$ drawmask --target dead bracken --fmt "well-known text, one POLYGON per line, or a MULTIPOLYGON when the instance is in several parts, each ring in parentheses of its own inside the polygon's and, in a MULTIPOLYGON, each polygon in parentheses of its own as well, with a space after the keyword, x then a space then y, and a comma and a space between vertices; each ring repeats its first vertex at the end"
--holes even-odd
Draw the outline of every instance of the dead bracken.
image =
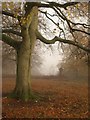
MULTIPOLYGON (((33 91, 40 97, 37 97, 34 101, 33 99, 28 101, 29 102, 25 102, 21 100, 15 100, 17 99, 7 97, 7 96, 13 89, 15 85, 15 80, 10 80, 8 77, 7 79, 9 80, 4 80, 3 85, 3 103, 2 112, 3 118, 87 118, 88 116, 88 86, 86 81, 82 82, 74 81, 72 82, 69 80, 62 79, 58 80, 53 80, 53 78, 50 80, 49 80, 45 78, 41 78, 37 80, 35 79, 32 80, 32 85, 33 91), (84 88, 84 92, 83 90, 84 88)), ((12 79, 14 79, 13 77, 12 79)))

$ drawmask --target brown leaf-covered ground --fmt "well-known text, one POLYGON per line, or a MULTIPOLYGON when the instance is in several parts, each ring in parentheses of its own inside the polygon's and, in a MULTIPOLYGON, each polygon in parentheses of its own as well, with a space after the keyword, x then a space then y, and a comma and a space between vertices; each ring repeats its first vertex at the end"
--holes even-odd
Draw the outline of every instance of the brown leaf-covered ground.
POLYGON ((37 99, 31 100, 27 102, 23 102, 23 101, 10 98, 7 97, 8 93, 10 93, 13 89, 15 85, 15 78, 13 77, 4 77, 3 80, 3 89, 2 112, 3 118, 87 118, 88 116, 88 86, 87 81, 83 80, 79 81, 76 80, 72 81, 65 78, 59 78, 57 79, 53 78, 49 79, 45 78, 41 78, 35 79, 35 77, 32 81, 32 89, 36 95, 37 94, 39 96, 37 99))

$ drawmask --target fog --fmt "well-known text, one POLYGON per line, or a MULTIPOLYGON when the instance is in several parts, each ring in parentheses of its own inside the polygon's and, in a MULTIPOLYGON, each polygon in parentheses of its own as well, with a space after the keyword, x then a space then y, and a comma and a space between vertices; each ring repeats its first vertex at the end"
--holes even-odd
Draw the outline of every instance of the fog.
POLYGON ((41 67, 41 72, 42 70, 41 74, 46 75, 57 75, 59 71, 58 66, 58 65, 62 59, 62 54, 61 56, 57 50, 52 53, 50 52, 44 53, 44 54, 43 58, 44 57, 43 63, 41 67))
MULTIPOLYGON (((42 59, 41 61, 41 65, 38 65, 37 70, 35 66, 32 66, 33 70, 32 68, 32 75, 39 75, 37 76, 43 75, 48 76, 46 75, 50 76, 48 75, 53 75, 57 76, 58 75, 60 71, 59 70, 60 67, 62 67, 62 62, 63 64, 64 57, 66 57, 66 53, 62 52, 62 50, 60 46, 58 49, 58 43, 55 43, 50 49, 50 46, 39 46, 37 50, 38 50, 38 53, 42 59)), ((59 34, 60 30, 50 21, 46 18, 45 20, 44 17, 46 16, 43 16, 44 21, 46 25, 46 29, 45 33, 41 28, 40 31, 42 34, 44 36, 49 39, 53 38, 55 36, 59 36, 59 34), (50 32, 51 31, 53 32, 50 32)), ((15 75, 16 73, 16 66, 15 61, 5 59, 3 62, 3 68, 2 66, 3 72, 3 74, 11 74, 15 75)), ((75 67, 75 71, 72 65, 72 68, 69 68, 67 64, 67 66, 64 70, 64 73, 68 76, 76 76, 77 71, 75 67)), ((80 70, 78 70, 78 71, 80 75, 81 71, 84 76, 87 76, 88 72, 88 68, 87 67, 89 66, 82 64, 84 65, 80 65, 82 66, 80 70), (85 70, 82 69, 85 68, 85 70)), ((57 17, 53 17, 53 19, 54 19, 56 23, 60 22, 57 17)), ((87 22, 81 18, 81 20, 79 20, 80 18, 80 16, 78 20, 74 19, 74 20, 79 22, 83 21, 87 22)), ((53 13, 52 14, 55 12, 51 9, 49 9, 49 13, 53 13)), ((63 25, 64 24, 60 23, 60 26, 64 29, 63 25)), ((65 2, 62 0, 61 0, 61 2, 65 2)), ((47 10, 46 8, 43 10, 47 10)), ((51 1, 53 0, 49 0, 51 1)), ((69 54, 68 52, 67 54, 69 54)), ((66 32, 66 29, 65 30, 66 32)), ((62 36, 63 38, 63 35, 62 36)))
MULTIPOLYGON (((56 76, 61 77, 62 75, 60 75, 60 71, 59 70, 61 66, 63 69, 63 75, 63 76, 73 80, 74 79, 88 79, 88 66, 85 62, 81 61, 79 62, 78 66, 75 67, 73 66, 74 62, 73 62, 72 66, 67 66, 70 65, 66 63, 65 66, 63 63, 63 67, 62 64, 65 57, 65 54, 61 52, 57 49, 57 45, 53 45, 55 46, 52 52, 50 49, 43 48, 45 47, 42 48, 46 51, 44 51, 41 49, 42 52, 39 53, 41 53, 40 56, 42 59, 42 64, 37 66, 37 68, 34 66, 32 66, 33 70, 32 68, 32 75, 35 76, 56 76)), ((3 76, 8 75, 14 75, 15 77, 16 71, 16 65, 15 61, 8 59, 4 59, 2 62, 2 70, 3 76)))
MULTIPOLYGON (((55 45, 55 49, 52 51, 49 49, 45 49, 44 47, 42 48, 46 51, 41 50, 43 51, 40 53, 40 57, 42 58, 42 62, 41 60, 42 64, 38 67, 38 72, 32 65, 33 70, 32 74, 35 75, 57 75, 59 71, 58 64, 60 64, 60 60, 61 61, 63 57, 62 53, 61 53, 56 49, 57 47, 57 45, 55 45)), ((15 74, 16 72, 16 65, 15 61, 8 59, 4 59, 3 62, 2 68, 3 66, 2 70, 3 68, 3 74, 8 74, 6 75, 11 74, 15 74)))

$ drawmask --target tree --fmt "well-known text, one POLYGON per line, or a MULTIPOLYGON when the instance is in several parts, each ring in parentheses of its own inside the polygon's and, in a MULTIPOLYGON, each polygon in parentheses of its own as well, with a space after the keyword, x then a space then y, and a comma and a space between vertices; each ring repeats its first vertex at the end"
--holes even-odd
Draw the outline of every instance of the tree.
MULTIPOLYGON (((86 52, 81 49, 71 46, 66 46, 64 53, 64 56, 61 64, 58 64, 58 68, 62 67, 64 70, 64 75, 65 75, 72 79, 72 78, 77 79, 83 78, 84 79, 88 77, 87 74, 88 76, 88 56, 87 52, 86 52)), ((87 36, 82 35, 84 34, 78 33, 80 34, 76 33, 75 32, 75 37, 77 37, 77 40, 81 43, 86 46, 88 45, 88 41, 87 43, 88 39, 87 36)), ((59 74, 60 76, 60 71, 59 74)))
MULTIPOLYGON (((76 8, 77 10, 81 3, 77 2, 58 3, 54 2, 28 2, 24 3, 3 3, 3 11, 2 9, 3 18, 5 17, 7 18, 8 17, 10 21, 16 20, 14 21, 16 21, 14 25, 13 26, 15 27, 12 27, 12 24, 8 22, 8 28, 5 27, 5 25, 3 25, 2 33, 2 41, 13 47, 16 51, 17 55, 17 67, 16 84, 15 88, 13 92, 17 98, 20 98, 26 101, 28 101, 31 96, 32 96, 31 85, 31 77, 30 75, 31 71, 29 66, 31 65, 31 55, 34 48, 35 43, 37 40, 38 39, 43 42, 47 44, 53 44, 58 41, 59 42, 61 43, 73 45, 89 53, 90 53, 90 49, 89 47, 79 43, 74 36, 75 31, 76 32, 80 32, 87 35, 90 35, 90 33, 86 30, 90 27, 88 24, 79 22, 73 22, 73 21, 69 19, 68 11, 70 12, 69 8, 75 9, 76 8), (42 14, 44 14, 53 24, 57 26, 60 31, 60 32, 59 36, 54 36, 54 38, 50 40, 44 37, 38 28, 39 23, 38 22, 38 11, 42 14), (57 17, 59 21, 58 20, 57 24, 53 18, 56 16, 57 17), (52 14, 47 11, 51 8, 53 10, 53 14, 52 14), (15 36, 19 36, 17 40, 15 37, 15 36), (63 24, 64 27, 60 27, 63 26, 59 24, 63 24), (80 25, 83 28, 81 29, 80 30, 80 25), (20 5, 25 7, 21 7, 20 9, 20 5), (67 35, 67 31, 69 32, 67 35), (45 9, 45 10, 43 9, 44 7, 45 9), (66 29, 67 27, 68 29, 68 30, 66 29), (15 35, 14 37, 12 36, 15 35), (15 7, 15 11, 14 10, 15 7)), ((76 13, 75 11, 71 14, 77 14, 78 10, 76 13)))
MULTIPOLYGON (((2 74, 5 75, 15 75, 16 73, 16 53, 13 47, 11 47, 8 45, 4 43, 2 45, 2 74)), ((40 52, 42 51, 39 50, 40 46, 40 42, 38 40, 35 46, 34 50, 32 54, 31 69, 31 73, 32 77, 34 75, 40 75, 41 73, 40 72, 40 68, 42 64, 42 60, 43 61, 40 55, 41 53, 40 52)))
POLYGON ((73 47, 72 50, 72 52, 71 50, 68 54, 67 52, 67 57, 63 58, 62 62, 63 61, 58 67, 61 67, 61 65, 64 70, 63 72, 64 76, 68 77, 70 79, 83 80, 87 80, 88 76, 88 56, 86 52, 81 50, 80 48, 80 50, 73 47))

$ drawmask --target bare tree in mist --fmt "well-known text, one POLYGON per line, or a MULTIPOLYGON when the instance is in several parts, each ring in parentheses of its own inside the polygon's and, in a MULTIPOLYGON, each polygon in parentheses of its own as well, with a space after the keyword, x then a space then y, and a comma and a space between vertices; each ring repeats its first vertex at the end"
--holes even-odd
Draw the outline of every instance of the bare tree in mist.
MULTIPOLYGON (((84 51, 83 50, 76 47, 71 46, 67 45, 69 46, 66 46, 66 48, 64 52, 64 56, 62 60, 62 62, 63 63, 59 64, 58 65, 59 70, 61 68, 63 69, 63 73, 61 73, 65 76, 67 76, 72 79, 78 79, 76 80, 80 79, 78 80, 83 79, 88 79, 88 53, 84 51)), ((75 37, 77 37, 77 40, 84 45, 88 46, 88 38, 87 36, 80 33, 80 34, 75 33, 75 37)), ((58 75, 60 76, 61 70, 58 75)))
POLYGON ((6 22, 2 24, 4 25, 3 26, 2 33, 3 31, 2 37, 2 41, 6 43, 14 48, 17 54, 17 63, 16 80, 16 84, 15 88, 13 92, 16 98, 20 98, 23 100, 27 101, 32 97, 31 82, 31 58, 37 39, 46 44, 53 44, 56 42, 60 42, 60 43, 72 45, 83 50, 88 53, 90 53, 90 49, 87 45, 83 45, 75 36, 75 32, 81 33, 86 35, 89 36, 90 34, 88 31, 88 29, 90 26, 86 21, 84 22, 84 20, 87 20, 88 14, 87 7, 87 3, 71 2, 62 3, 52 2, 31 2, 19 3, 15 3, 11 2, 9 3, 5 2, 7 3, 2 3, 2 5, 3 11, 2 9, 3 18, 6 22), (56 26, 56 30, 52 25, 50 30, 53 34, 52 37, 48 30, 49 37, 46 36, 47 27, 41 31, 40 30, 38 18, 38 14, 42 14, 53 23, 54 26, 56 26), (81 12, 83 7, 85 11, 86 12, 81 12), (78 22, 77 19, 81 19, 83 17, 83 21, 79 20, 78 22), (59 34, 57 36, 57 30, 59 34), (51 10, 54 12, 49 12, 51 10), (7 22, 7 18, 8 18, 8 22, 7 22))

